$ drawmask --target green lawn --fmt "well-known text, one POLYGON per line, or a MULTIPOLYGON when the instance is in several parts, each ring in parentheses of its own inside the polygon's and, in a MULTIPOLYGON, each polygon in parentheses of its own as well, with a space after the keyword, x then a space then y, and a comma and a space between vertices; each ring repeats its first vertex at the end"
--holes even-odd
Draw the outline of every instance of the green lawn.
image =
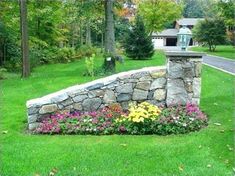
POLYGON ((231 59, 235 59, 235 48, 233 46, 229 45, 219 45, 218 47, 217 45, 215 52, 210 52, 208 48, 209 47, 195 47, 191 48, 191 50, 196 51, 202 52, 206 52, 207 54, 223 57, 231 59))
MULTIPOLYGON (((67 64, 57 64, 38 67, 34 71, 29 79, 21 79, 15 76, 1 82, 1 87, 2 99, 0 125, 1 131, 8 130, 7 134, 0 134, 0 176, 33 176, 37 174, 41 176, 47 176, 50 171, 55 168, 58 170, 56 175, 65 176, 109 176, 113 175, 124 176, 128 175, 133 176, 145 176, 162 175, 167 176, 180 175, 199 176, 203 175, 210 176, 228 176, 232 175, 232 169, 234 161, 233 154, 229 149, 233 148, 233 120, 232 122, 234 99, 234 94, 233 87, 234 77, 206 66, 203 66, 202 80, 203 85, 202 89, 201 108, 207 113, 210 119, 208 127, 198 132, 192 133, 185 135, 158 136, 154 135, 144 136, 127 136, 123 135, 103 136, 68 136, 30 135, 25 132, 26 124, 26 109, 25 104, 28 99, 35 98, 75 84, 90 81, 91 78, 81 76, 84 71, 84 61, 67 64), (214 123, 221 123, 221 126, 214 125, 214 123)), ((159 53, 152 60, 142 61, 134 61, 128 60, 122 65, 117 66, 117 71, 122 71, 145 66, 152 66, 165 64, 163 53, 159 53)), ((97 60, 98 65, 102 63, 101 59, 97 60)))

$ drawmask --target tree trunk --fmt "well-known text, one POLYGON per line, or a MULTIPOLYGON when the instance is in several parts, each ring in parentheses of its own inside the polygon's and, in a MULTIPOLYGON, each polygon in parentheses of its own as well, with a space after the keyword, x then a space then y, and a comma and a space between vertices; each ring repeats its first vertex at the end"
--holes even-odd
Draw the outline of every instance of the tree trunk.
POLYGON ((80 25, 79 29, 80 35, 80 44, 82 47, 83 43, 83 25, 82 21, 80 21, 80 25))
POLYGON ((104 43, 105 48, 105 52, 106 56, 112 56, 112 60, 105 58, 104 65, 105 72, 106 71, 114 71, 115 69, 115 58, 114 60, 115 52, 115 42, 114 25, 114 19, 113 14, 114 16, 113 10, 113 6, 114 0, 105 0, 105 6, 104 4, 105 10, 105 45, 104 43))
POLYGON ((22 61, 22 77, 27 77, 30 75, 30 71, 29 54, 28 38, 28 34, 27 17, 27 9, 26 0, 20 0, 20 15, 21 39, 21 43, 22 61))
POLYGON ((91 46, 91 33, 90 20, 88 20, 86 24, 86 45, 91 46))

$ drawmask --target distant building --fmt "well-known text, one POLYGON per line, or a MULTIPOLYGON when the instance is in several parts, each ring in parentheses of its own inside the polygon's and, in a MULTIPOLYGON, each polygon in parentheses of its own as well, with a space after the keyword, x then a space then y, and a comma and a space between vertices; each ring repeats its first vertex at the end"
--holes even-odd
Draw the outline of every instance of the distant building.
MULTIPOLYGON (((186 25, 189 29, 193 30, 191 29, 196 25, 198 21, 203 20, 203 18, 183 18, 174 22, 174 28, 170 29, 166 29, 161 32, 157 33, 153 33, 152 35, 152 39, 154 46, 155 49, 159 47, 170 46, 177 46, 177 33, 178 33, 180 28, 184 25, 186 25)), ((193 39, 192 38, 189 45, 192 46, 197 44, 197 42, 193 41, 193 39)))

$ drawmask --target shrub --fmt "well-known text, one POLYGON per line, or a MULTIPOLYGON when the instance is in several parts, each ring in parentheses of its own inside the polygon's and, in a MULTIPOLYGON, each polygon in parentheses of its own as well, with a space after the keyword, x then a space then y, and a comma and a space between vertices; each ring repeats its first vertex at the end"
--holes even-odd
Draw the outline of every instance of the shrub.
POLYGON ((94 60, 95 54, 91 54, 93 55, 91 57, 87 57, 85 58, 86 70, 86 75, 88 75, 94 77, 94 60))
POLYGON ((147 59, 153 56, 154 52, 154 48, 152 43, 151 36, 149 36, 145 30, 145 27, 143 21, 141 17, 137 15, 136 19, 135 20, 135 24, 129 32, 125 40, 124 46, 127 56, 133 59, 147 59))
POLYGON ((183 106, 180 105, 176 107, 161 108, 161 109, 154 105, 144 102, 138 105, 131 105, 129 111, 124 112, 120 106, 121 105, 116 104, 105 107, 101 110, 94 112, 87 112, 83 113, 79 112, 67 113, 59 114, 55 114, 43 120, 41 125, 35 130, 36 133, 49 134, 119 134, 157 134, 161 135, 176 134, 181 134, 188 133, 192 131, 196 131, 206 126, 207 124, 207 118, 205 114, 201 112, 198 106, 188 103, 187 105, 183 106))

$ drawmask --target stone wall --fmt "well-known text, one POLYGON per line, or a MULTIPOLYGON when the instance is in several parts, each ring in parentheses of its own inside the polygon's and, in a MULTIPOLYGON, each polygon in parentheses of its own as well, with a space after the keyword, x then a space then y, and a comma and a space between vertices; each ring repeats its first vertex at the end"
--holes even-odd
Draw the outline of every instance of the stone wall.
POLYGON ((201 76, 202 58, 203 54, 201 53, 189 52, 168 52, 166 53, 167 59, 167 91, 166 104, 167 106, 172 105, 179 104, 184 104, 188 102, 191 102, 195 104, 199 104, 200 103, 201 81, 201 76))
POLYGON ((52 113, 59 112, 84 111, 94 111, 112 103, 118 103, 125 109, 127 109, 130 102, 137 102, 147 101, 156 105, 173 105, 179 103, 193 102, 199 105, 200 95, 200 86, 201 80, 200 76, 201 70, 201 59, 202 55, 197 53, 193 53, 182 56, 182 52, 176 53, 166 53, 167 57, 167 67, 150 67, 132 71, 124 72, 100 79, 84 84, 71 87, 43 97, 27 101, 28 119, 29 130, 32 130, 39 125, 42 119, 46 117, 52 113))

